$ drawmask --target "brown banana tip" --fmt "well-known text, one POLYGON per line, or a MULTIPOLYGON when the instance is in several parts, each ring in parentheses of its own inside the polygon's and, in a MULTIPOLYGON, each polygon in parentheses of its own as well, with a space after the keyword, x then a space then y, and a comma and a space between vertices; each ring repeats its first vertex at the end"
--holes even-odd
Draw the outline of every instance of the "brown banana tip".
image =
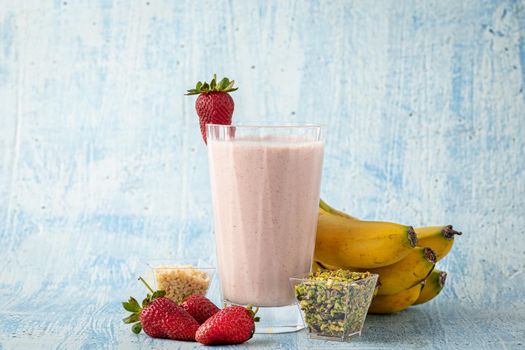
POLYGON ((440 287, 443 288, 445 284, 447 276, 447 273, 443 271, 440 271, 439 274, 438 278, 438 282, 440 287))
POLYGON ((415 232, 412 226, 409 226, 407 232, 409 241, 412 247, 415 247, 417 244, 417 237, 415 232))
POLYGON ((447 225, 442 229, 442 233, 445 238, 448 239, 453 239, 455 235, 462 235, 462 232, 461 232, 454 230, 452 225, 447 225))
POLYGON ((434 264, 435 264, 437 260, 437 256, 435 252, 430 248, 427 247, 423 248, 423 253, 426 260, 434 264))

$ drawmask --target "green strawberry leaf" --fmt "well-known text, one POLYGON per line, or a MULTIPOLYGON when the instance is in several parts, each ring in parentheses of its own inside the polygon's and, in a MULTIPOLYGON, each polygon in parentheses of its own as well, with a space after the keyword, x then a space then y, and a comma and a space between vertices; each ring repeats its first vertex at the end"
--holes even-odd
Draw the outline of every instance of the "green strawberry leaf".
POLYGON ((143 299, 142 304, 142 308, 144 308, 148 306, 150 302, 150 296, 149 293, 147 297, 143 299))
POLYGON ((136 311, 132 309, 134 308, 128 303, 130 302, 123 302, 121 303, 123 307, 126 311, 134 312, 136 311))
POLYGON ((131 296, 127 302, 122 302, 124 309, 130 312, 138 312, 142 309, 137 301, 137 300, 132 297, 131 296))
POLYGON ((164 297, 166 294, 167 293, 163 290, 158 290, 154 292, 152 296, 152 299, 155 299, 160 297, 164 297))
POLYGON ((228 78, 224 78, 218 83, 217 88, 218 90, 222 90, 225 86, 224 83, 225 85, 225 80, 228 78))
POLYGON ((130 315, 129 316, 124 318, 123 321, 124 323, 128 324, 133 323, 139 321, 139 315, 138 313, 134 313, 130 315))
POLYGON ((140 322, 136 322, 138 323, 133 324, 131 328, 133 333, 138 334, 141 332, 142 328, 142 326, 140 322))
POLYGON ((210 83, 198 81, 194 89, 188 89, 186 95, 194 95, 203 93, 216 92, 232 92, 237 90, 238 88, 234 87, 235 80, 230 80, 226 77, 222 78, 221 81, 217 80, 216 74, 214 74, 213 78, 210 83))

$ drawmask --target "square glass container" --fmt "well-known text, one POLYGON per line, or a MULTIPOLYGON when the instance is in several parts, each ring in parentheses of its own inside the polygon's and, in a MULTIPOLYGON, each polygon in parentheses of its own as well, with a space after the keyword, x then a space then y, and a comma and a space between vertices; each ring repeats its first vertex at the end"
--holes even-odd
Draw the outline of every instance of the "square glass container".
POLYGON ((309 279, 308 275, 289 278, 304 321, 309 331, 309 338, 340 341, 349 341, 352 337, 360 335, 376 287, 378 275, 371 273, 368 277, 354 281, 344 282, 338 282, 331 280, 321 280, 309 279))
POLYGON ((156 260, 148 263, 148 265, 151 269, 155 287, 155 289, 166 291, 166 296, 177 303, 182 302, 187 297, 194 294, 206 295, 211 284, 215 273, 215 268, 201 263, 193 264, 187 264, 171 261, 156 260))

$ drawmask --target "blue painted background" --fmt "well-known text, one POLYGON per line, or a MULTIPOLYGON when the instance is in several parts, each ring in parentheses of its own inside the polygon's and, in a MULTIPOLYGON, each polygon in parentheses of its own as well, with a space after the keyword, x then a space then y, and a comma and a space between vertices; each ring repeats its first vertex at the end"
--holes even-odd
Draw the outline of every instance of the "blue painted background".
MULTIPOLYGON (((392 317, 368 317, 364 336, 351 345, 372 348, 522 348, 525 336, 525 92, 525 3, 521 1, 163 1, 16 1, 0 0, 0 299, 0 348, 185 348, 193 345, 135 337, 119 321, 123 315, 117 302, 143 289, 134 281, 149 259, 170 257, 183 260, 214 255, 206 149, 201 140, 192 97, 183 96, 184 90, 215 73, 235 79, 241 89, 234 93, 236 121, 274 120, 286 122, 314 122, 327 124, 326 149, 322 196, 331 204, 365 219, 391 220, 413 225, 452 224, 463 232, 450 256, 439 265, 450 274, 444 295, 430 303, 392 317)), ((324 348, 329 344, 307 340, 304 333, 270 337, 258 336, 249 344, 262 348, 324 348)))

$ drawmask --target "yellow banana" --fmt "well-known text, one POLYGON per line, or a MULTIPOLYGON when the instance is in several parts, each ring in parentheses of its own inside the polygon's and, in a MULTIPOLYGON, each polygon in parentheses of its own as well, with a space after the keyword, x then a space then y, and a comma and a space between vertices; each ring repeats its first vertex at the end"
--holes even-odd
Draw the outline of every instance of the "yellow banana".
POLYGON ((320 208, 319 213, 317 231, 315 252, 314 256, 317 261, 342 268, 375 268, 390 265, 402 259, 410 253, 416 245, 417 241, 413 227, 394 223, 386 222, 361 221, 346 215, 339 214, 320 208))
POLYGON ((437 261, 441 260, 441 259, 448 254, 451 249, 454 242, 454 235, 460 235, 463 233, 454 230, 451 224, 444 226, 436 226, 424 227, 416 228, 415 231, 418 239, 417 245, 421 247, 428 247, 432 248, 435 252, 437 256, 437 261))
POLYGON ((425 303, 431 300, 437 296, 441 291, 444 287, 447 275, 446 272, 435 269, 427 278, 424 282, 421 292, 418 298, 415 302, 414 305, 425 303))
POLYGON ((368 313, 373 314, 385 314, 398 312, 403 310, 407 308, 415 302, 418 298, 421 292, 422 284, 417 284, 417 285, 393 295, 378 295, 374 297, 370 306, 368 313))
POLYGON ((321 199, 320 198, 319 208, 325 211, 325 212, 346 217, 350 219, 356 220, 360 220, 360 219, 338 210, 330 206, 324 201, 321 199))
POLYGON ((373 269, 368 269, 368 271, 378 274, 380 287, 378 293, 380 295, 387 295, 396 294, 419 283, 429 276, 435 266, 436 256, 432 249, 417 247, 404 258, 396 263, 384 267, 373 269))

